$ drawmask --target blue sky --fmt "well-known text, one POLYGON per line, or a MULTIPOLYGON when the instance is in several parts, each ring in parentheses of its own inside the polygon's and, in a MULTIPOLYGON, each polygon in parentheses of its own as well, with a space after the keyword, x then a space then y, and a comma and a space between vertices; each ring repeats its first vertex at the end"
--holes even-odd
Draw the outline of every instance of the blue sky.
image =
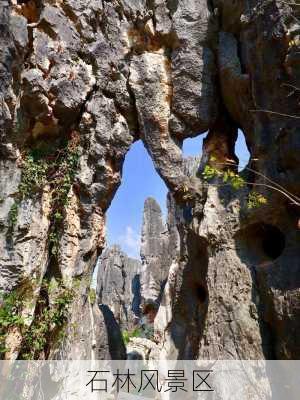
MULTIPOLYGON (((107 245, 118 244, 130 257, 139 258, 140 233, 141 230, 143 207, 145 199, 150 196, 155 198, 160 205, 165 216, 166 210, 166 199, 167 189, 164 183, 155 170, 152 162, 148 154, 141 141, 137 141, 131 148, 126 157, 123 169, 123 174, 122 183, 117 192, 107 213, 107 245)), ((193 155, 197 155, 201 153, 203 139, 206 135, 202 135, 192 139, 186 139, 184 142, 183 151, 185 156, 193 155)), ((240 132, 236 146, 236 152, 241 161, 239 165, 243 166, 247 164, 249 154, 246 148, 245 142, 242 134, 240 132)))

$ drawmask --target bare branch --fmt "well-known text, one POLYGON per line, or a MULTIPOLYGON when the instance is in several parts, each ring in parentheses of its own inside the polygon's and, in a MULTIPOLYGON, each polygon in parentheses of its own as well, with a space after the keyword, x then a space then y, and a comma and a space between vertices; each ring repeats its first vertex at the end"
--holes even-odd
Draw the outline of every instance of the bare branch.
POLYGON ((248 110, 251 112, 258 112, 272 114, 281 116, 295 119, 300 119, 300 116, 297 116, 283 113, 275 112, 275 111, 260 109, 262 110, 248 110))
MULTIPOLYGON (((299 206, 300 208, 300 202, 295 201, 295 200, 286 193, 283 191, 271 185, 266 184, 262 183, 256 183, 244 181, 246 185, 250 185, 254 187, 259 186, 267 187, 267 188, 271 189, 280 193, 291 201, 293 205, 299 206)), ((211 183, 213 184, 207 184, 207 187, 211 186, 220 187, 231 186, 231 184, 229 183, 219 184, 215 184, 211 183)))
MULTIPOLYGON (((249 185, 253 187, 260 186, 271 189, 271 190, 276 191, 280 193, 285 197, 289 199, 292 203, 292 204, 296 205, 300 207, 300 198, 286 190, 286 189, 260 172, 248 167, 244 167, 248 170, 262 177, 267 181, 271 183, 271 184, 264 183, 250 182, 243 180, 243 181, 245 185, 249 185)), ((224 165, 231 166, 235 165, 235 163, 229 160, 226 162, 221 163, 216 162, 223 167, 224 165)), ((222 186, 231 185, 231 183, 229 182, 222 186)))
POLYGON ((300 8, 300 4, 296 3, 292 3, 282 0, 278 0, 282 3, 290 6, 299 6, 300 8))
MULTIPOLYGON (((260 176, 282 191, 283 191, 288 195, 293 198, 297 203, 299 202, 300 204, 300 198, 295 195, 276 182, 269 178, 265 175, 260 172, 255 170, 251 168, 246 166, 245 169, 251 172, 256 174, 256 175, 260 176)), ((225 163, 217 163, 220 165, 230 165, 232 166, 233 164, 229 162, 225 163)))
POLYGON ((297 91, 300 91, 300 88, 297 87, 291 84, 284 83, 280 86, 284 86, 292 88, 297 91))
POLYGON ((280 189, 275 187, 272 185, 262 183, 258 183, 246 182, 246 184, 251 185, 255 187, 256 186, 261 186, 266 187, 273 190, 278 192, 285 196, 287 198, 292 202, 292 204, 296 205, 300 207, 300 202, 299 202, 295 200, 284 191, 280 189))

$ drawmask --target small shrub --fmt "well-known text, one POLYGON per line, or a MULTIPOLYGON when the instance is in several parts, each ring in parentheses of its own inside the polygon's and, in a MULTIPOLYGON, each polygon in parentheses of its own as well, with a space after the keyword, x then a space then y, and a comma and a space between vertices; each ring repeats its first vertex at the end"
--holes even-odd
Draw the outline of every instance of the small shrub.
POLYGON ((64 287, 61 282, 56 282, 54 283, 44 280, 41 289, 41 293, 47 293, 47 295, 41 296, 38 300, 36 307, 37 311, 33 323, 25 332, 23 338, 22 350, 21 354, 23 359, 36 359, 42 351, 46 351, 49 343, 51 341, 56 337, 62 338, 61 331, 67 321, 69 312, 69 307, 73 299, 75 294, 73 289, 64 287))
POLYGON ((20 328, 24 326, 24 321, 20 315, 20 312, 22 307, 22 303, 16 291, 7 294, 1 293, 0 296, 0 305, 1 303, 0 310, 0 355, 8 351, 5 345, 6 338, 8 334, 9 328, 18 326, 20 328))
POLYGON ((249 193, 248 198, 248 208, 250 209, 257 208, 267 203, 267 201, 265 197, 258 193, 254 191, 253 191, 249 193))
POLYGON ((39 357, 40 353, 46 351, 50 342, 54 341, 58 342, 61 337, 64 325, 67 321, 69 313, 69 307, 73 300, 75 293, 74 289, 66 287, 59 281, 51 281, 43 280, 40 291, 40 294, 35 307, 35 315, 32 323, 28 328, 21 314, 24 307, 24 297, 19 290, 15 290, 8 294, 0 294, 0 356, 8 351, 5 345, 7 336, 9 332, 9 328, 18 327, 22 336, 22 342, 20 354, 20 359, 34 359, 39 357))
POLYGON ((245 180, 240 176, 232 170, 228 169, 224 171, 220 170, 209 165, 206 165, 202 174, 203 178, 207 181, 211 180, 216 177, 218 177, 222 178, 223 183, 229 184, 230 185, 236 190, 243 188, 246 184, 245 180))
POLYGON ((21 183, 20 181, 19 190, 20 196, 22 200, 33 195, 33 194, 41 191, 47 181, 48 164, 47 160, 41 159, 36 159, 31 152, 25 156, 23 161, 21 183))
MULTIPOLYGON (((230 169, 220 170, 210 165, 206 165, 202 174, 203 178, 207 181, 209 181, 217 177, 221 178, 223 183, 230 185, 233 189, 238 190, 244 188, 248 182, 245 181, 241 176, 230 169)), ((257 208, 267 203, 267 199, 262 195, 254 191, 251 191, 248 196, 248 200, 247 204, 249 209, 257 208)), ((211 161, 216 161, 212 156, 211 161)))
POLYGON ((65 209, 68 204, 70 190, 74 182, 79 162, 79 149, 80 138, 78 132, 72 131, 68 139, 64 139, 54 145, 48 145, 44 143, 40 143, 38 147, 27 151, 23 156, 21 181, 19 185, 17 198, 9 213, 8 232, 8 237, 11 237, 17 220, 18 212, 18 208, 21 201, 34 195, 42 192, 45 185, 49 185, 51 192, 51 225, 49 233, 49 248, 51 253, 54 257, 58 257, 59 251, 59 241, 64 228, 64 217, 65 209))
POLYGON ((125 330, 123 331, 122 332, 123 342, 124 340, 125 345, 128 345, 130 341, 131 338, 140 337, 142 337, 142 332, 141 328, 136 328, 130 331, 125 330))

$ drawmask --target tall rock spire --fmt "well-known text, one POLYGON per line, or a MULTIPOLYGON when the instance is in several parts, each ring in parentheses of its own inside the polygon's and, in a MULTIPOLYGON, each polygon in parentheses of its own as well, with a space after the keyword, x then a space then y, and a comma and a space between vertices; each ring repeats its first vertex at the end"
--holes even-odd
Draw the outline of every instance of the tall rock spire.
POLYGON ((115 245, 106 249, 99 260, 99 265, 97 281, 97 297, 98 303, 107 305, 113 313, 116 320, 122 329, 130 329, 137 323, 139 316, 139 308, 140 298, 139 285, 140 261, 129 257, 123 252, 119 246, 115 245))
POLYGON ((168 250, 169 234, 166 226, 163 221, 162 212, 160 207, 156 200, 152 198, 147 198, 144 204, 143 219, 141 245, 141 254, 142 264, 141 283, 142 303, 143 313, 153 312, 158 308, 163 288, 166 280, 169 267, 169 257, 168 250))

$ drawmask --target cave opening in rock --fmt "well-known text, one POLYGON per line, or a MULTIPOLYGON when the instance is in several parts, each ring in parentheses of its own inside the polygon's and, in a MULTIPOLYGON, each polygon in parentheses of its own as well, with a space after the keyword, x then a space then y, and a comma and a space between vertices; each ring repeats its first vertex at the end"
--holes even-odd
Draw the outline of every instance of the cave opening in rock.
POLYGON ((106 214, 107 224, 107 245, 110 246, 117 243, 127 255, 133 258, 140 258, 140 238, 143 214, 144 203, 146 198, 151 197, 155 198, 162 210, 163 215, 166 216, 166 205, 167 187, 154 168, 153 163, 144 146, 141 141, 137 141, 131 147, 126 156, 123 167, 122 182, 106 214))
MULTIPOLYGON (((161 209, 164 221, 166 220, 167 212, 166 202, 168 190, 164 182, 154 168, 153 162, 150 157, 141 140, 134 142, 125 157, 122 173, 122 182, 116 193, 106 214, 106 247, 117 245, 130 257, 136 259, 140 259, 140 253, 141 231, 142 224, 144 203, 146 198, 153 197, 157 202, 161 209)), ((183 141, 182 153, 184 157, 192 157, 201 155, 203 140, 207 134, 203 134, 193 138, 188 138, 183 141)), ((96 282, 98 270, 98 263, 93 274, 92 287, 96 287, 96 282)))
POLYGON ((267 256, 273 260, 277 259, 282 253, 285 247, 285 235, 276 227, 272 225, 263 224, 262 228, 263 232, 262 239, 262 246, 263 250, 267 256))
MULTIPOLYGON (((139 258, 140 235, 141 231, 144 202, 146 198, 153 197, 159 204, 165 220, 167 214, 166 201, 168 189, 154 168, 153 162, 143 144, 142 141, 137 141, 131 147, 126 156, 123 167, 122 182, 106 214, 107 228, 107 246, 118 244, 130 257, 139 258)), ((201 155, 203 139, 207 135, 201 135, 196 137, 184 140, 182 150, 184 157, 201 155)))

